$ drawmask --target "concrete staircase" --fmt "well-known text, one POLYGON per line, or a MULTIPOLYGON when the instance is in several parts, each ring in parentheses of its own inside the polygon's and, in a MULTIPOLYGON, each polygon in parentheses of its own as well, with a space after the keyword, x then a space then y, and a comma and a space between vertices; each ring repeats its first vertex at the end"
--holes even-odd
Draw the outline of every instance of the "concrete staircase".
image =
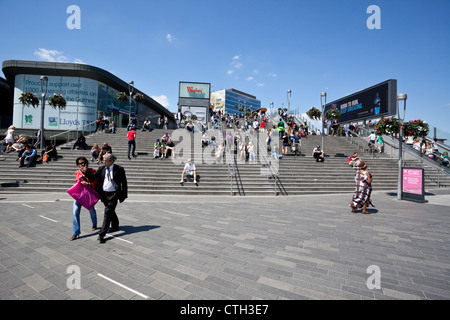
MULTIPOLYGON (((355 152, 358 152, 360 158, 367 164, 369 172, 373 173, 373 189, 379 191, 392 191, 396 192, 397 188, 398 172, 398 159, 393 159, 386 155, 377 153, 373 156, 370 153, 359 150, 353 145, 346 141, 344 137, 325 136, 324 140, 325 162, 316 162, 312 156, 312 152, 315 147, 322 144, 322 136, 309 136, 302 139, 302 157, 296 157, 291 154, 284 156, 280 163, 280 178, 289 195, 319 193, 332 193, 353 192, 355 187, 354 182, 355 170, 347 164, 349 156, 355 152)), ((407 161, 406 166, 410 167, 425 168, 425 188, 437 188, 436 183, 438 179, 436 171, 429 167, 424 167, 420 161, 407 161)), ((441 187, 450 187, 450 177, 441 175, 440 178, 441 187)))
MULTIPOLYGON (((127 159, 127 133, 125 128, 119 128, 116 134, 109 134, 98 132, 87 137, 87 144, 91 146, 96 143, 102 146, 104 142, 108 142, 117 158, 116 163, 124 167, 127 174, 130 193, 138 194, 215 195, 238 195, 238 183, 233 176, 229 176, 228 168, 225 163, 207 164, 201 161, 203 153, 214 153, 214 148, 194 148, 195 144, 194 140, 190 141, 191 150, 189 154, 178 148, 175 159, 153 159, 153 146, 156 139, 164 136, 165 130, 157 129, 152 132, 137 131, 136 152, 138 156, 127 159), (185 182, 183 186, 179 184, 185 158, 193 158, 199 174, 198 187, 191 182, 185 182)), ((312 156, 312 151, 317 144, 321 144, 321 136, 310 136, 306 139, 302 139, 302 157, 295 157, 291 154, 286 155, 279 162, 279 177, 288 195, 296 195, 318 193, 331 193, 354 192, 354 170, 347 165, 347 160, 350 154, 357 150, 342 137, 324 137, 326 159, 324 163, 316 163, 312 156)), ((4 154, 5 161, 0 161, 0 193, 32 192, 64 192, 74 184, 76 167, 75 160, 79 155, 91 159, 90 150, 72 150, 72 143, 58 146, 59 160, 41 164, 31 168, 18 168, 17 154, 4 154)), ((238 164, 234 167, 238 170, 243 191, 240 195, 276 195, 280 193, 271 177, 261 174, 261 164, 238 164)), ((374 175, 373 190, 391 190, 395 192, 397 187, 397 160, 381 154, 372 159, 372 155, 360 152, 360 156, 374 175)), ((427 188, 435 187, 436 174, 425 167, 427 188)), ((440 182, 445 186, 450 186, 450 179, 441 177, 440 182)), ((96 169, 98 165, 91 162, 90 167, 96 169)), ((409 166, 420 166, 420 163, 413 163, 409 166)))

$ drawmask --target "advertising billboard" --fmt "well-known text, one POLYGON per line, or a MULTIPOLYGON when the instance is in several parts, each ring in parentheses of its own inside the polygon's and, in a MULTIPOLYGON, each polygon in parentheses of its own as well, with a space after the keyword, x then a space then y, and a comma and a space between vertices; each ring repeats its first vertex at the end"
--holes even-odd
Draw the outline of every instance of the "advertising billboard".
POLYGON ((401 200, 408 200, 416 202, 427 202, 424 197, 425 193, 425 189, 424 170, 423 168, 402 168, 402 189, 401 200))
POLYGON ((180 82, 179 85, 179 98, 202 99, 210 99, 210 89, 211 85, 210 83, 206 83, 184 82, 180 82))
POLYGON ((214 107, 214 111, 220 111, 225 112, 225 89, 211 93, 211 103, 214 107))
MULTIPOLYGON (((44 113, 44 129, 65 130, 73 129, 95 121, 97 117, 98 91, 98 82, 92 79, 73 77, 48 76, 48 83, 45 108, 44 113), (66 108, 62 110, 50 106, 47 99, 55 94, 60 94, 67 100, 66 108)), ((23 92, 30 92, 36 95, 40 100, 41 94, 40 75, 28 75, 18 74, 15 79, 14 100, 14 110, 13 123, 17 128, 35 129, 39 129, 41 121, 41 104, 36 108, 22 104, 19 99, 23 92)))
POLYGON ((338 109, 340 112, 340 116, 339 121, 341 124, 385 117, 395 115, 397 112, 397 106, 396 102, 397 94, 397 80, 391 79, 371 87, 345 97, 326 104, 324 110, 325 114, 329 109, 338 109))
POLYGON ((193 106, 181 106, 181 114, 187 117, 185 118, 188 119, 193 115, 194 115, 196 116, 198 121, 200 121, 205 124, 206 124, 207 120, 207 108, 203 107, 193 106))

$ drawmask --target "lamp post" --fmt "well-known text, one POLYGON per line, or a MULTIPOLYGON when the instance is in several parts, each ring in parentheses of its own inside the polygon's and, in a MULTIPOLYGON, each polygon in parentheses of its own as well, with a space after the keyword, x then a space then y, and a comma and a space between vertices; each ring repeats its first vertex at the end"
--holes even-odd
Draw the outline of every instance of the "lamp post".
POLYGON ((133 90, 134 81, 130 81, 129 84, 129 119, 131 119, 131 102, 133 90))
POLYGON ((321 92, 321 99, 322 117, 322 130, 321 134, 322 138, 322 150, 324 150, 324 123, 325 117, 324 110, 326 103, 326 96, 327 96, 326 92, 321 92), (324 98, 324 103, 322 103, 322 98, 324 98))
MULTIPOLYGON (((401 126, 400 130, 399 137, 399 149, 398 170, 398 178, 397 195, 397 199, 401 201, 402 195, 401 197, 402 189, 401 191, 402 180, 401 182, 402 176, 402 160, 403 154, 402 156, 403 150, 402 151, 403 145, 403 130, 401 126)), ((397 107, 399 120, 401 121, 401 125, 402 127, 405 118, 406 110, 406 106, 407 94, 400 94, 398 95, 397 96, 397 107), (403 116, 400 116, 399 100, 400 101, 404 101, 403 116)))
POLYGON ((40 155, 43 156, 43 152, 45 151, 44 146, 44 119, 45 101, 48 85, 48 77, 44 76, 40 76, 41 94, 41 114, 40 135, 40 155))
POLYGON ((290 113, 290 101, 292 92, 289 88, 289 90, 287 90, 287 94, 288 108, 288 117, 290 113))

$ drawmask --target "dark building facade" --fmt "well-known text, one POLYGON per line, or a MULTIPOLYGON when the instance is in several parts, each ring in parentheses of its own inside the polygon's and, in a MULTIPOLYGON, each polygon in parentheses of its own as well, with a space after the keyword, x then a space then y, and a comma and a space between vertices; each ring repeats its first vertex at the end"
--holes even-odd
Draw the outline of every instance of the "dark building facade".
POLYGON ((12 123, 13 119, 13 97, 11 89, 8 83, 4 78, 0 77, 0 128, 5 128, 9 127, 12 123))

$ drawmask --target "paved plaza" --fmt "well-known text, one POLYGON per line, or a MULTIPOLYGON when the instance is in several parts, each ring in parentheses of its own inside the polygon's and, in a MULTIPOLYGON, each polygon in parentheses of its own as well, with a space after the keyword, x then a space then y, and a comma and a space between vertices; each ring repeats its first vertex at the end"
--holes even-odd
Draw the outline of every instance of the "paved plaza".
MULTIPOLYGON (((117 208, 121 230, 107 235, 105 244, 99 244, 95 232, 91 231, 89 213, 83 208, 81 215, 81 238, 71 242, 73 201, 67 194, 55 193, 33 194, 0 194, 0 300, 98 300, 273 300, 359 300, 363 299, 438 300, 450 299, 450 191, 432 189, 426 196, 427 204, 396 200, 396 193, 374 192, 372 199, 377 208, 370 208, 371 215, 353 214, 348 206, 352 194, 273 197, 206 197, 133 195, 117 208)), ((100 226, 103 217, 103 203, 96 206, 100 226)))

